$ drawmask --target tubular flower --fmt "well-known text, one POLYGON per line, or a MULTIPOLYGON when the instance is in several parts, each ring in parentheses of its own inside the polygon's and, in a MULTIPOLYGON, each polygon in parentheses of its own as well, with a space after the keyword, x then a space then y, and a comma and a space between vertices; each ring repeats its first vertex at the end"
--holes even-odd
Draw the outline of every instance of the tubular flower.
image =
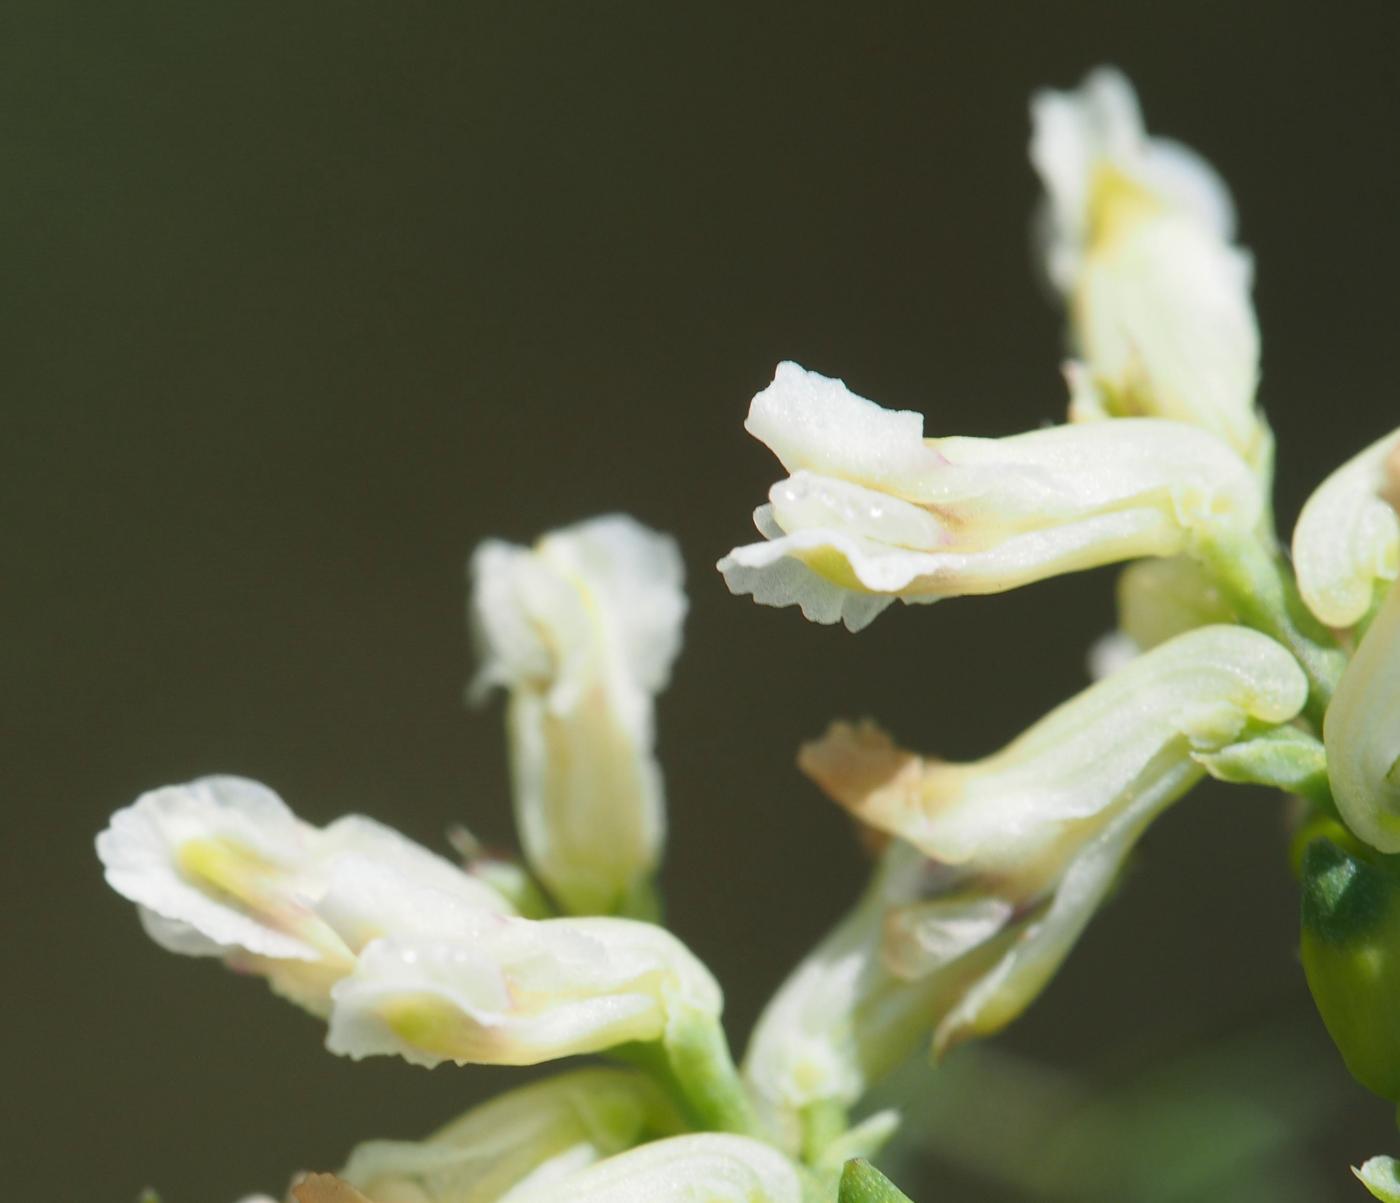
POLYGON ((707 970, 666 930, 646 922, 608 918, 531 920, 462 909, 448 932, 425 938, 381 938, 363 951, 352 973, 335 985, 327 1048, 356 1058, 395 1053, 414 1063, 431 1066, 444 1062, 525 1065, 636 1041, 656 1041, 666 1036, 672 1023, 690 1015, 716 1020, 723 1004, 719 988, 707 970))
POLYGON ((1400 852, 1400 586, 1392 586, 1339 682, 1325 717, 1324 730, 1328 775, 1337 806, 1345 822, 1356 835, 1383 853, 1400 852))
POLYGON ((532 549, 489 540, 473 555, 471 614, 483 663, 472 689, 479 697, 498 684, 509 690, 508 729, 517 822, 526 854, 538 875, 569 912, 608 913, 622 908, 656 868, 664 832, 663 780, 654 755, 653 696, 664 687, 679 647, 686 602, 682 587, 683 566, 674 541, 616 514, 547 534, 532 549))
POLYGON ((1047 983, 1112 886, 1128 853, 1151 820, 1203 775, 1196 758, 1233 743, 1250 725, 1286 723, 1306 699, 1307 681, 1291 655, 1264 635, 1238 627, 1207 627, 1178 636, 1134 661, 1042 719, 1000 753, 973 764, 944 764, 902 751, 874 727, 841 725, 801 751, 799 766, 831 796, 865 822, 897 836, 866 899, 790 978, 759 1022, 745 1068, 757 1089, 777 1105, 796 1110, 826 1099, 847 1102, 930 1028, 939 1053, 962 1038, 994 1032, 1015 1018, 1047 983))
POLYGON ((137 905, 144 928, 158 944, 179 954, 222 957, 233 968, 266 976, 274 989, 320 1015, 328 1013, 332 984, 351 970, 361 949, 385 930, 414 929, 437 904, 496 914, 510 909, 499 893, 436 855, 369 818, 348 815, 321 829, 301 821, 268 787, 240 777, 214 776, 149 792, 115 815, 96 843, 110 886, 137 905))
POLYGON ((112 886, 137 904, 152 938, 174 952, 222 956, 232 967, 265 975, 276 990, 329 1019, 328 1048, 354 1057, 393 1052, 422 1065, 446 1060, 526 1064, 630 1041, 658 1039, 676 1017, 717 1018, 721 1004, 719 989, 703 966, 668 932, 651 924, 617 919, 530 920, 514 915, 496 891, 385 827, 352 815, 321 830, 299 821, 267 787, 238 778, 208 778, 150 793, 116 815, 97 841, 112 886))
POLYGON ((659 1140, 609 1158, 560 1181, 537 1186, 528 1183, 500 1198, 502 1203, 653 1203, 802 1203, 802 1181, 794 1165, 774 1148, 757 1140, 741 1136, 701 1132, 659 1140))
POLYGON ((568 1073, 513 1090, 466 1113, 423 1142, 377 1140, 358 1145, 338 1176, 380 1203, 495 1203, 506 1192, 518 1186, 544 1187, 607 1157, 650 1139, 679 1133, 681 1123, 659 1089, 645 1076, 625 1070, 591 1068, 568 1073))
POLYGON ((1292 549, 1299 590, 1308 607, 1323 622, 1338 629, 1358 623, 1373 607, 1376 594, 1400 575, 1400 436, 1400 428, 1382 437, 1332 473, 1306 501, 1295 527, 1292 549))
POLYGON ((895 598, 911 603, 1002 591, 1050 576, 1142 556, 1173 556, 1189 550, 1200 532, 1252 528, 1260 512, 1259 493, 1247 466, 1220 439, 1186 424, 1152 419, 1047 428, 1001 439, 954 437, 925 439, 919 414, 884 409, 851 393, 843 383, 784 362, 769 387, 754 398, 745 428, 771 448, 792 475, 772 488, 769 503, 755 511, 755 525, 770 541, 736 548, 718 564, 730 589, 768 605, 799 604, 808 619, 860 629, 895 598))
POLYGON ((1042 228, 1047 273, 1070 307, 1072 341, 1082 362, 1070 367, 1073 420, 1139 415, 1165 417, 1204 426, 1230 443, 1242 456, 1268 473, 1272 439, 1254 404, 1259 372, 1259 333, 1250 298, 1252 266, 1249 256, 1232 244, 1235 213, 1226 187, 1210 166, 1183 145, 1146 135, 1133 88, 1119 72, 1102 68, 1091 73, 1076 92, 1043 91, 1033 98, 1030 157, 1046 189, 1042 228))

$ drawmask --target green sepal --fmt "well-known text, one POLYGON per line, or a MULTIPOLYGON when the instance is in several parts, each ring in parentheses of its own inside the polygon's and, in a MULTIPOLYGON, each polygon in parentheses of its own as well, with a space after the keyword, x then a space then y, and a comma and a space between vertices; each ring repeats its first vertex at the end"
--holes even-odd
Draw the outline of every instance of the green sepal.
POLYGON ((1325 1025, 1353 1077, 1372 1092, 1400 1103, 1400 982, 1400 881, 1387 863, 1373 863, 1329 838, 1319 837, 1308 844, 1302 856, 1301 959, 1312 996, 1325 1025))
POLYGON ((853 1159, 846 1163, 841 1177, 838 1203, 912 1203, 911 1199, 897 1188, 891 1181, 865 1159, 853 1159))
POLYGON ((1329 811, 1334 809, 1327 777, 1326 754, 1321 741, 1293 726, 1278 726, 1251 738, 1230 744, 1216 751, 1193 753, 1193 757, 1211 776, 1229 783, 1263 785, 1301 796, 1329 811))
POLYGON ((1400 1203, 1400 1163, 1390 1156, 1378 1156, 1368 1159, 1360 1168, 1352 1167, 1352 1172, 1365 1186, 1372 1196, 1386 1203, 1400 1203))

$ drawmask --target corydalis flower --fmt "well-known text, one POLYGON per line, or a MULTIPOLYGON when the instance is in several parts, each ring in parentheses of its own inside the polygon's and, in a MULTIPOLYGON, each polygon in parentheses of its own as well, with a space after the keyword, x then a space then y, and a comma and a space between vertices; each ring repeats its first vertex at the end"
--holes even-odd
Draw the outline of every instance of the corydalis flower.
POLYGON ((1054 575, 1132 558, 1182 554, 1201 532, 1251 528, 1260 514, 1260 497, 1248 468, 1222 441, 1191 425, 1150 419, 1047 428, 1005 438, 923 438, 923 419, 914 412, 887 410, 850 392, 843 383, 784 362, 769 387, 754 398, 745 428, 771 448, 791 475, 770 490, 770 503, 755 511, 755 524, 769 541, 736 548, 718 564, 731 590, 770 605, 798 604, 808 619, 860 629, 893 600, 928 602, 951 596, 999 592, 1054 575))
POLYGON ((483 663, 472 690, 479 695, 499 684, 509 689, 508 727, 517 824, 531 866, 566 908, 575 913, 608 913, 622 908, 657 866, 664 830, 663 780, 653 752, 653 698, 665 685, 678 648, 686 601, 681 587, 683 567, 673 540, 621 515, 581 523, 547 535, 531 549, 492 540, 479 547, 472 560, 473 594, 471 612, 483 663))
POLYGON ((1200 425, 1219 435, 1251 462, 1267 470, 1272 439, 1254 404, 1259 368, 1259 334, 1250 298, 1252 268, 1249 256, 1233 245, 1234 213, 1228 190, 1215 172, 1191 150, 1167 139, 1147 138, 1132 85, 1117 71, 1099 68, 1074 92, 1043 91, 1033 98, 1030 157, 1047 190, 1042 224, 1047 275, 1067 300, 1075 349, 1083 362, 1071 366, 1072 416, 1075 420, 1131 415, 1167 417, 1200 425))
POLYGON ((642 1142, 682 1131, 680 1120, 660 1089, 645 1075, 620 1069, 590 1068, 564 1074, 515 1089, 466 1113, 423 1142, 375 1140, 356 1147, 339 1176, 372 1198, 390 1203, 496 1203, 507 1190, 517 1187, 541 1188, 642 1142))
POLYGON ((109 885, 138 906, 143 925, 155 941, 174 953, 220 957, 237 970, 263 974, 277 991, 319 1014, 328 1012, 332 985, 352 969, 363 946, 387 929, 416 926, 420 916, 413 904, 422 898, 449 900, 466 909, 500 913, 511 908, 496 891, 387 827, 362 816, 346 816, 322 829, 299 820, 276 793, 256 781, 230 776, 214 776, 149 792, 117 814, 96 842, 109 885))
MULTIPOLYGON (((570 1173, 555 1165, 539 1176, 532 1175, 504 1193, 490 1196, 491 1203, 651 1203, 800 1203, 805 1198, 801 1176, 791 1162, 771 1146, 746 1137, 713 1133, 699 1133, 663 1138, 617 1154, 570 1173)), ((470 1203, 479 1195, 366 1194, 335 1175, 313 1175, 292 1191, 297 1203, 470 1203)))
POLYGON ((901 837, 938 862, 1002 874, 1014 872, 1025 888, 1035 889, 1033 866, 1045 866, 1054 876, 1087 833, 1082 821, 1099 819, 1118 802, 1163 794, 1178 795, 1182 779, 1198 776, 1191 754, 1212 751, 1238 740, 1250 721, 1275 725, 1293 718, 1306 698, 1306 680, 1293 658, 1272 639, 1242 627, 1212 626, 1181 634, 1055 709, 997 753, 969 764, 930 760, 897 750, 873 728, 839 724, 822 740, 803 749, 799 765, 862 821, 901 837))
POLYGON ((645 922, 600 917, 542 920, 464 912, 446 938, 377 940, 360 957, 354 972, 336 984, 327 1048, 354 1057, 393 1053, 422 1065, 482 1063, 525 1065, 628 1043, 661 1040, 677 1017, 696 1015, 713 1021, 722 1009, 720 989, 705 968, 666 930, 645 922))
POLYGON ((1299 590, 1311 611, 1321 620, 1334 628, 1348 627, 1360 621, 1374 605, 1378 590, 1384 590, 1400 571, 1400 432, 1394 429, 1330 474, 1304 504, 1295 528, 1292 549, 1299 590))
POLYGON ((607 1159, 553 1184, 519 1188, 504 1196, 500 1203, 649 1203, 800 1203, 804 1197, 801 1178, 791 1162, 771 1146, 747 1137, 714 1133, 697 1133, 656 1141, 607 1159))
POLYGON ((900 749, 874 726, 840 724, 801 752, 798 765, 831 796, 865 822, 896 836, 864 901, 793 974, 761 1017, 744 1066, 760 1093, 794 1112, 828 1098, 846 1104, 903 1056, 910 1043, 932 1028, 936 1051, 968 1037, 993 1032, 1015 1018, 1047 983, 1108 892, 1131 848, 1151 820, 1199 779, 1204 771, 1197 759, 1235 742, 1258 726, 1284 723, 1297 714, 1307 695, 1307 680, 1289 653, 1263 635, 1239 627, 1206 627, 1164 643, 1052 712, 1000 752, 971 765, 932 761, 900 749))
POLYGON ((530 920, 513 914, 495 890, 386 828, 354 816, 319 830, 298 820, 270 789, 239 778, 208 778, 148 794, 117 815, 97 843, 111 885, 140 906, 149 933, 172 952, 221 956, 237 969, 266 975, 276 989, 329 1019, 328 1048, 354 1057, 394 1052, 423 1065, 446 1060, 525 1065, 625 1042, 660 1038, 677 1015, 714 1021, 722 1005, 718 987, 703 966, 670 934, 647 923, 605 919, 530 920))

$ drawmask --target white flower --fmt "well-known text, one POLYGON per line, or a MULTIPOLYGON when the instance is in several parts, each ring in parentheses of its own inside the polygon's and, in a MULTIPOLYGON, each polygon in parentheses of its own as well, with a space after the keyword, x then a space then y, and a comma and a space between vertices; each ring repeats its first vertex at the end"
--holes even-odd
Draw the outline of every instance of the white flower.
POLYGON ((970 1036, 996 1031, 1022 1011, 1049 980, 1108 892, 1126 856, 1150 821, 1203 775, 1196 758, 1228 745, 1251 724, 1283 724, 1298 712, 1308 694, 1304 673, 1284 649, 1261 634, 1239 627, 1206 627, 1179 636, 1135 660, 1036 723, 1002 751, 975 764, 938 763, 899 749, 878 728, 838 724, 798 756, 801 769, 860 819, 897 837, 864 901, 791 976, 759 1020, 744 1072, 764 1098, 792 1113, 828 1099, 847 1105, 931 1029, 936 1052, 970 1036))
POLYGON ((1183 214, 1224 240, 1233 237, 1236 216, 1229 192, 1215 171, 1192 150, 1170 139, 1146 137, 1137 98, 1129 81, 1112 67, 1092 70, 1076 92, 1040 91, 1031 101, 1033 132, 1029 155, 1047 190, 1047 254, 1050 279, 1065 293, 1073 288, 1095 233, 1094 193, 1101 173, 1114 171, 1132 181, 1167 208, 1183 214))
POLYGON ((267 788, 239 778, 209 778, 153 792, 118 814, 97 842, 111 885, 140 906, 150 934, 173 952, 220 956, 237 968, 266 975, 277 990, 329 1019, 328 1048, 356 1057, 394 1052, 423 1065, 449 1060, 521 1064, 664 1036, 669 1022, 694 1016, 713 1023, 721 1010, 720 990, 704 967, 669 932, 650 924, 616 918, 535 920, 518 917, 495 890, 388 829, 353 815, 320 830, 302 822, 267 788))
POLYGON ((737 548, 718 564, 730 589, 771 605, 798 604, 809 619, 861 628, 894 599, 923 603, 950 596, 998 592, 1058 574, 1143 556, 1173 556, 1189 550, 1200 532, 1252 528, 1260 513, 1260 497, 1250 470, 1222 441, 1183 423, 1148 419, 1047 428, 1001 439, 923 437, 923 418, 909 411, 890 411, 851 393, 843 383, 784 362, 767 389, 755 396, 745 428, 771 448, 791 474, 755 513, 755 524, 769 541, 737 548))
POLYGON ((497 684, 509 689, 508 729, 517 821, 530 865, 566 908, 578 914, 618 911, 653 872, 665 833, 662 779, 654 754, 654 695, 664 688, 678 647, 687 602, 682 589, 683 566, 673 540, 618 514, 581 523, 543 537, 532 549, 489 540, 474 554, 472 616, 483 663, 472 690, 479 696, 497 684))
POLYGON ((658 1136, 679 1132, 679 1120, 658 1087, 642 1074, 624 1070, 589 1067, 515 1089, 469 1111, 423 1142, 375 1140, 357 1146, 339 1176, 372 1198, 393 1203, 494 1203, 508 1190, 524 1184, 541 1189, 606 1157, 658 1136))
POLYGON ((395 1053, 417 1064, 434 1065, 443 1061, 524 1065, 636 1041, 659 1041, 680 1016, 699 1015, 713 1021, 721 1012, 722 996, 711 975, 677 939, 660 927, 639 921, 608 918, 533 920, 463 908, 440 935, 418 938, 383 937, 365 948, 351 973, 335 984, 327 1045, 330 1050, 357 1058, 395 1053))
POLYGON ((1327 754, 1327 771, 1339 812, 1354 833, 1383 853, 1400 852, 1400 587, 1393 584, 1338 684, 1324 720, 1324 742, 1327 754))
POLYGON ((370 819, 349 815, 322 829, 300 821, 268 787, 239 777, 217 776, 151 791, 115 815, 96 843, 110 886, 138 905, 145 930, 166 949, 188 955, 219 956, 238 969, 265 974, 276 990, 322 1015, 328 1009, 330 986, 351 969, 363 946, 385 930, 416 930, 438 904, 496 913, 509 907, 495 891, 422 847, 370 819))
POLYGON ((1305 503, 1295 528, 1292 549, 1299 590, 1311 611, 1326 624, 1338 628, 1350 626, 1362 619, 1375 603, 1376 590, 1395 580, 1400 572, 1400 520, 1395 507, 1400 501, 1400 428, 1388 433, 1330 474, 1305 503))
POLYGON ((1146 137, 1133 88, 1116 70, 1098 69, 1074 92, 1041 92, 1033 98, 1031 158, 1045 185, 1044 247, 1048 277, 1065 296, 1071 314, 1073 339, 1084 365, 1071 365, 1073 420, 1132 415, 1166 417, 1201 425, 1220 436, 1267 474, 1272 440, 1254 405, 1259 369, 1259 334, 1250 296, 1252 266, 1249 257, 1232 244, 1234 213, 1227 189, 1214 171, 1189 149, 1168 140, 1146 137))
POLYGON ((1278 724, 1293 718, 1306 699, 1306 678, 1292 657, 1270 638, 1242 627, 1210 626, 1179 635, 1053 710, 996 754, 971 763, 933 761, 895 750, 879 732, 838 724, 823 740, 804 749, 800 765, 863 821, 905 839, 939 862, 1026 876, 1028 867, 1048 858, 1048 868, 1056 868, 1087 833, 1083 820, 1099 817, 1123 800, 1166 791, 1176 796, 1181 779, 1199 776, 1190 754, 1215 750, 1234 741, 1251 721, 1278 724))
POLYGON ((659 1140, 609 1158, 565 1179, 540 1186, 526 1185, 506 1193, 499 1203, 737 1203, 802 1203, 802 1182, 793 1164, 774 1148, 751 1138, 714 1133, 700 1133, 659 1140))

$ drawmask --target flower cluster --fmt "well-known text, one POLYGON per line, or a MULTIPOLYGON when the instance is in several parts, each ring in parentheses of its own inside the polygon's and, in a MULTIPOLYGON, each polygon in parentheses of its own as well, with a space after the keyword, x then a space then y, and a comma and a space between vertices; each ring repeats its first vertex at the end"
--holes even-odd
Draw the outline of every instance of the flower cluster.
MULTIPOLYGON (((786 473, 754 515, 762 540, 733 549, 717 566, 732 591, 858 631, 889 605, 1004 591, 1060 574, 1121 562, 1118 627, 1091 654, 1095 682, 981 760, 947 761, 900 748, 872 722, 839 722, 798 752, 798 768, 883 845, 863 898, 792 972, 767 1005, 738 1068, 721 1029, 722 990, 701 962, 656 920, 666 813, 654 711, 678 651, 686 601, 675 543, 620 515, 549 533, 529 548, 488 540, 472 557, 470 620, 481 660, 472 695, 502 690, 521 861, 472 856, 459 865, 360 815, 313 827, 258 782, 221 776, 151 791, 115 816, 96 844, 110 885, 136 905, 148 935, 173 953, 216 957, 325 1020, 328 1049, 355 1058, 388 1053, 417 1064, 530 1064, 601 1053, 608 1063, 564 1070, 479 1106, 423 1141, 367 1141, 333 1174, 305 1174, 290 1187, 296 1203, 803 1203, 906 1198, 866 1162, 897 1126, 893 1112, 849 1118, 881 1076, 930 1040, 934 1054, 1004 1028, 1040 994, 1105 901, 1150 824, 1204 777, 1272 786, 1292 795, 1302 899, 1302 961, 1322 1018, 1353 1074, 1374 1091, 1400 1101, 1400 1042, 1392 1033, 1400 970, 1400 564, 1400 429, 1385 435, 1325 480, 1301 512, 1288 557, 1278 542, 1269 497, 1275 441, 1256 399, 1260 348, 1248 254, 1235 243, 1233 203, 1217 174, 1186 147, 1147 135, 1130 85, 1102 69, 1075 91, 1034 97, 1030 156, 1045 188, 1039 224, 1044 273, 1065 305, 1070 353, 1065 421, 1002 439, 924 435, 924 417, 864 400, 839 381, 785 362, 752 402, 745 427, 773 451, 786 473)), ((1377 1198, 1400 1200, 1398 1163, 1377 1157, 1357 1173, 1377 1198)))

